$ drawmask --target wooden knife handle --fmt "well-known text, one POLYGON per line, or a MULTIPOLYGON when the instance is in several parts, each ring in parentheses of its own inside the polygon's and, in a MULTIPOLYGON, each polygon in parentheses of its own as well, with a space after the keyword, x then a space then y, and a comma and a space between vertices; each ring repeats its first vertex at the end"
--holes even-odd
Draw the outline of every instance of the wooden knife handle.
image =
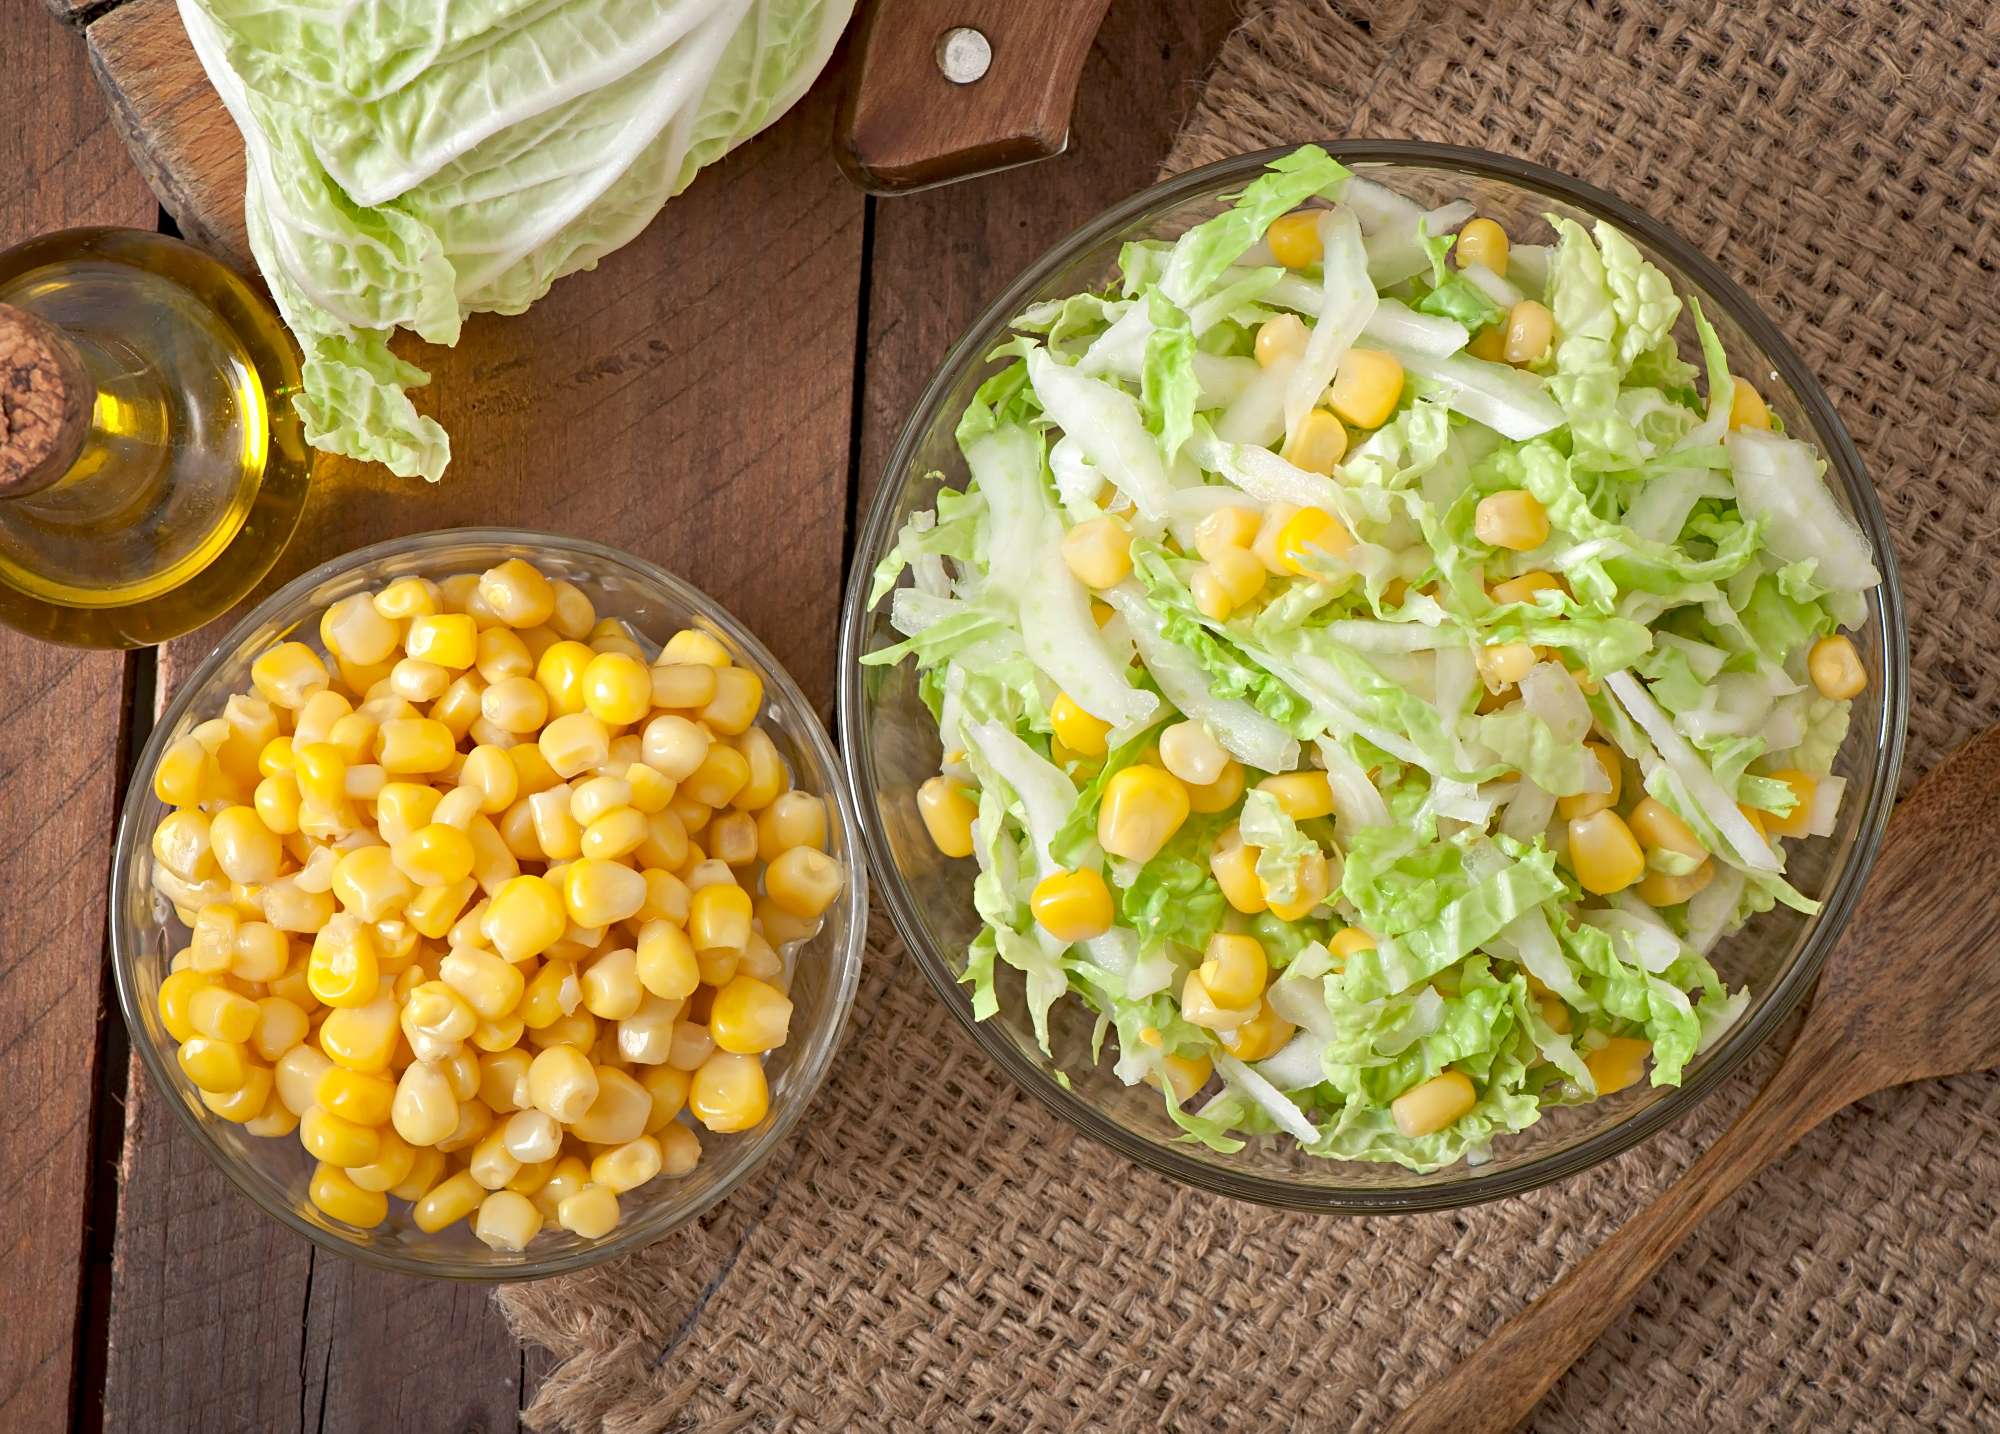
POLYGON ((1081 68, 1110 0, 868 0, 853 40, 835 147, 840 167, 862 188, 882 194, 903 193, 1060 154, 1064 149, 1081 68))

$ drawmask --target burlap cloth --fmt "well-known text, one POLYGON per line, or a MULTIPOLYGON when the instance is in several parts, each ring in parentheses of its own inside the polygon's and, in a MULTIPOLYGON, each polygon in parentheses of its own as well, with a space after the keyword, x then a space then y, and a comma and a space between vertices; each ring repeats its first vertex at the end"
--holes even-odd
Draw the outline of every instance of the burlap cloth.
MULTIPOLYGON (((1745 1102, 1772 1058, 1732 1082, 1695 1117, 1609 1165, 1526 1197, 1437 1216, 1365 1221, 1287 1215, 1190 1193, 1077 1137, 1004 1081, 959 1031, 884 927, 878 936, 846 1049, 790 1151, 699 1227, 605 1270, 501 1292, 513 1328, 561 1358, 526 1417, 538 1429, 849 1428, 1370 1428, 1547 1284, 1689 1160, 1745 1102)), ((1849 0, 1678 6, 1670 0, 1433 0, 1427 5, 1275 1, 1258 7, 1226 46, 1170 170, 1286 140, 1342 135, 1444 139, 1526 156, 1617 191, 1697 241, 1773 312, 1828 388, 1867 457, 1897 535, 1913 626, 1909 781, 2000 712, 2000 492, 1988 474, 1999 446, 2000 21, 1982 0, 1849 0)), ((1711 1217, 1530 1421, 1543 1430, 2000 1428, 2000 1080, 1988 1075, 1903 1088, 1832 1121, 1711 1217)))

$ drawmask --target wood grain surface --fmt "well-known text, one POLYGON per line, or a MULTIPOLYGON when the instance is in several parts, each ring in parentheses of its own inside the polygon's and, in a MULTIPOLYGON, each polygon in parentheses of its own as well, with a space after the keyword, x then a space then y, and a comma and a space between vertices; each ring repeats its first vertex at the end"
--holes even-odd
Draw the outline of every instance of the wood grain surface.
POLYGON ((2000 1067, 2000 729, 1993 729, 1951 755, 1897 809, 1865 895, 1826 965, 1803 1025, 1773 1077, 1748 1108, 1676 1182, 1398 1415, 1390 1434, 1503 1434, 1525 1418, 1560 1376, 1629 1305, 1702 1218, 1829 1116, 1880 1089, 1917 1080, 2000 1067))
MULTIPOLYGON (((87 1265, 93 1106, 103 1005, 104 888, 117 798, 126 658, 48 647, 0 628, 0 813, 0 889, 11 897, 0 941, 0 1294, 0 1431, 55 1430, 69 1423, 78 1368, 76 1336, 87 1265)), ((41 7, 18 4, 0 8, 0 52, 8 73, 0 85, 0 138, 0 249, 51 229, 83 224, 155 225, 157 207, 125 157, 88 76, 81 36, 52 23, 41 7), (27 123, 14 96, 32 103, 34 123, 27 123)))
MULTIPOLYGON (((325 461, 298 537, 252 600, 317 562, 370 541, 440 527, 501 522, 597 537, 656 561, 718 596, 764 638, 825 714, 832 703, 837 602, 854 521, 908 404, 957 334, 1021 265, 1106 204, 1148 182, 1232 13, 1229 0, 1120 0, 1086 63, 1070 153, 1047 164, 911 199, 869 201, 843 181, 829 151, 841 75, 829 74, 791 116, 699 179, 638 241, 516 318, 475 317, 455 351, 403 347, 435 380, 418 398, 455 436, 453 469, 435 488, 347 462, 325 461)), ((0 972, 0 1090, 25 1093, 0 1145, 0 1195, 29 1209, 0 1205, 0 1280, 39 1292, 26 1317, 0 1321, 0 1430, 104 1429, 511 1430, 547 1359, 509 1340, 483 1289, 388 1277, 319 1252, 262 1217, 198 1152, 136 1064, 111 1072, 103 1205, 97 1242, 86 1242, 94 1052, 100 1035, 103 887, 122 743, 144 736, 151 714, 121 726, 126 659, 71 653, 0 636, 0 678, 34 700, 0 706, 7 751, 35 757, 0 773, 8 813, 58 810, 44 825, 10 830, 0 860, 15 889, 50 894, 15 930, 0 972), (94 1247, 106 1262, 97 1285, 79 1278, 94 1247)), ((242 182, 236 136, 185 49, 169 0, 92 6, 86 34, 100 80, 151 107, 108 108, 84 78, 83 41, 25 5, 0 22, 0 54, 27 54, 32 87, 0 92, 0 236, 89 221, 152 225, 156 209, 111 127, 174 139, 145 162, 185 227, 228 250, 242 182)), ((160 702, 227 629, 227 617, 157 653, 160 702)))

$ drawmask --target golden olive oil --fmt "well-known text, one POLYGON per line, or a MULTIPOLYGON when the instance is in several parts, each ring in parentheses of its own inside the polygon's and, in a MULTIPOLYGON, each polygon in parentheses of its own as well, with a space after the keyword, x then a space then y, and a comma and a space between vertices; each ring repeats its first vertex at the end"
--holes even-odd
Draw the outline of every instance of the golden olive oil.
POLYGON ((82 379, 67 441, 23 483, 0 487, 0 620, 40 639, 114 648, 157 643, 199 626, 233 606, 269 569, 300 520, 312 465, 291 397, 300 382, 295 350, 278 317, 261 295, 229 268, 180 240, 136 230, 80 229, 47 236, 0 254, 0 304, 25 313, 62 360, 61 371, 82 379))

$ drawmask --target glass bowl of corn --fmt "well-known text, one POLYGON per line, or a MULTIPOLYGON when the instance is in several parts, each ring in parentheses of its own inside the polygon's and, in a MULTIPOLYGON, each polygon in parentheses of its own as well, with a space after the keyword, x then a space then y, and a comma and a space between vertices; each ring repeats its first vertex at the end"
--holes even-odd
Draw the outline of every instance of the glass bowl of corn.
POLYGON ((859 977, 866 908, 855 821, 826 734, 805 698, 764 647, 716 602, 651 564, 600 545, 551 533, 471 528, 395 540, 348 554, 296 579, 252 611, 176 694, 148 741, 121 819, 112 872, 114 973, 123 1014, 147 1071, 203 1150, 265 1211, 321 1245, 388 1269, 447 1278, 524 1279, 571 1271, 646 1245, 718 1202, 788 1136, 830 1066, 859 977))
MULTIPOLYGON (((935 508, 941 487, 963 487, 967 471, 955 433, 976 393, 1014 358, 1003 346, 1025 311, 1117 282, 1121 247, 1133 241, 1170 240, 1226 209, 1283 149, 1231 158, 1173 178, 1123 200, 1061 242, 1016 279, 960 338, 918 401, 889 459, 857 543, 843 618, 839 711, 841 743, 879 896, 938 996, 999 1068, 1066 1122, 1149 1168, 1199 1189, 1277 1206, 1324 1212, 1377 1214, 1449 1208, 1530 1190, 1611 1158, 1681 1117, 1774 1035, 1807 992, 1853 908, 1894 801, 1907 698, 1905 615, 1893 577, 1872 592, 1858 638, 1868 672, 1881 675, 1855 703, 1836 771, 1847 783, 1838 823, 1828 838, 1802 845, 1787 873, 1823 906, 1814 918, 1781 908, 1763 914, 1715 948, 1714 960, 1731 989, 1747 986, 1749 1002, 1737 1022, 1690 1063, 1679 1086, 1634 1085, 1587 1104, 1547 1110, 1537 1124, 1493 1141, 1486 1159, 1418 1173, 1397 1165, 1315 1158, 1288 1136, 1254 1136, 1237 1152, 1221 1153, 1187 1137, 1165 1114, 1159 1090, 1114 1075, 1112 1042, 1081 999, 1058 1000, 1050 1010, 1047 1051, 1029 1017, 1024 976, 996 962, 997 1010, 979 1019, 966 973, 967 949, 983 925, 974 903, 970 802, 939 774, 947 756, 914 663, 863 666, 862 657, 900 641, 887 602, 870 603, 872 579, 915 514, 935 508)), ((1708 314, 1736 371, 1750 375, 1787 431, 1811 439, 1828 462, 1826 480, 1885 564, 1894 558, 1890 535, 1863 463, 1824 390, 1766 314, 1692 243, 1615 196, 1529 163, 1473 150, 1420 142, 1330 141, 1322 147, 1343 164, 1425 208, 1464 200, 1504 237, 1544 233, 1546 214, 1613 224, 1708 314)), ((1192 1098, 1209 1075, 1192 1069, 1180 1098, 1192 1098)), ((1675 332, 1683 352, 1696 352, 1690 320, 1675 332)))

